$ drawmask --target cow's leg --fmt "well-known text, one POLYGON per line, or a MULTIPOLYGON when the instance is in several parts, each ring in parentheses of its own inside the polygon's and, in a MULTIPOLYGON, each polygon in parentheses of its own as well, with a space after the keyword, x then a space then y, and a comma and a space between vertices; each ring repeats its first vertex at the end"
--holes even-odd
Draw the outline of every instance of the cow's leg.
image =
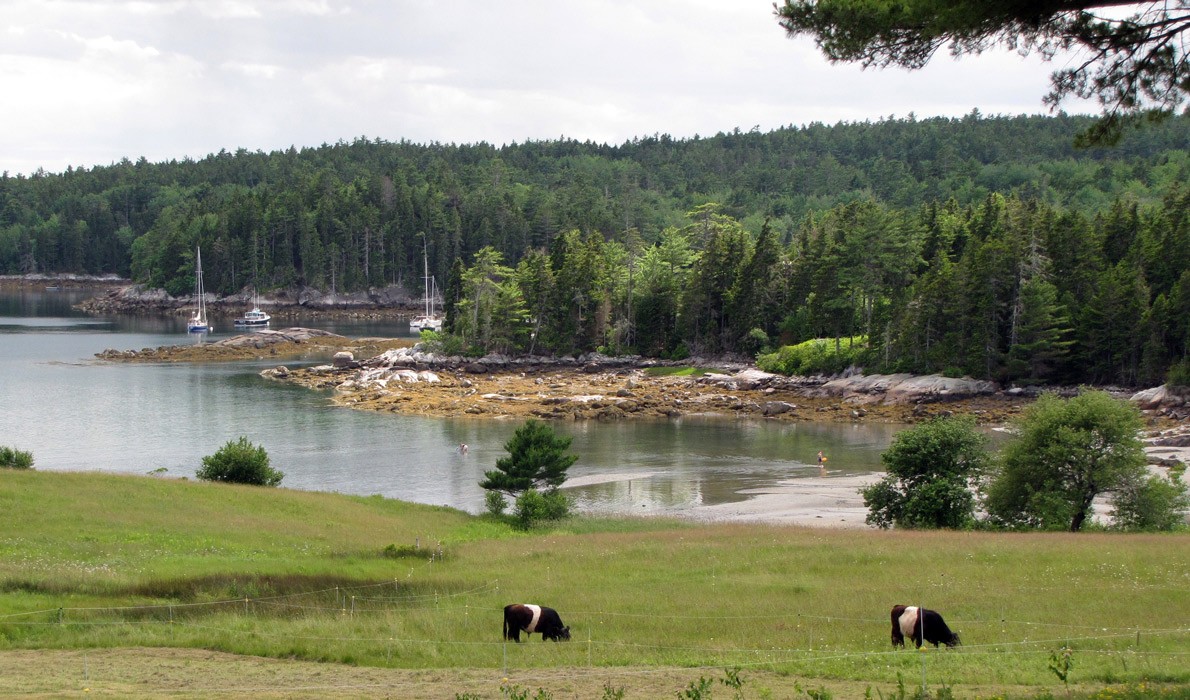
POLYGON ((892 629, 891 639, 893 647, 905 647, 904 637, 899 628, 895 624, 892 629))

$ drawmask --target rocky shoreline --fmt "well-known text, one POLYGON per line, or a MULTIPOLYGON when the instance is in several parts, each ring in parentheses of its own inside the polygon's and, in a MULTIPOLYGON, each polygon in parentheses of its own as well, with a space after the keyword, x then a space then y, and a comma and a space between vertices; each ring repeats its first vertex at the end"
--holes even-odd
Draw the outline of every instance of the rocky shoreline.
POLYGON ((743 364, 702 360, 675 363, 632 357, 608 357, 593 353, 577 357, 511 357, 495 355, 474 359, 433 355, 415 346, 394 348, 363 360, 341 352, 332 363, 297 369, 281 366, 263 371, 262 376, 332 392, 334 403, 359 409, 419 415, 586 420, 664 419, 696 414, 743 416, 785 421, 878 422, 909 423, 958 412, 972 414, 983 424, 1004 424, 1031 400, 1027 397, 998 393, 990 383, 932 377, 786 377, 766 373, 743 364), (672 372, 680 367, 698 367, 695 371, 672 372))
MULTIPOLYGON (((215 318, 241 316, 244 310, 256 305, 266 309, 274 318, 289 319, 322 315, 374 319, 411 317, 421 310, 421 301, 412 297, 409 291, 398 284, 351 294, 327 292, 305 287, 278 290, 254 297, 250 287, 236 294, 220 297, 210 294, 206 295, 208 312, 215 318)), ((75 307, 90 314, 189 313, 196 305, 196 296, 173 297, 161 289, 152 289, 124 280, 116 280, 120 284, 110 287, 105 293, 79 303, 75 307)))
MULTIPOLYGON (((948 415, 971 415, 980 425, 1005 426, 1041 392, 1002 389, 990 382, 937 376, 875 375, 788 377, 763 372, 745 363, 694 359, 677 363, 637 357, 609 357, 594 353, 573 357, 515 357, 492 355, 480 358, 447 357, 423 351, 425 346, 412 339, 352 339, 313 329, 289 328, 248 333, 211 343, 129 351, 108 350, 96 355, 103 360, 130 362, 194 362, 248 359, 323 360, 323 364, 290 368, 283 364, 261 371, 263 377, 329 392, 335 404, 356 409, 410 415, 496 419, 587 420, 666 420, 688 415, 712 415, 793 422, 874 422, 910 424, 948 415)), ((1190 400, 1159 387, 1145 392, 1112 391, 1138 405, 1147 420, 1146 441, 1151 463, 1166 466, 1190 462, 1190 400)))

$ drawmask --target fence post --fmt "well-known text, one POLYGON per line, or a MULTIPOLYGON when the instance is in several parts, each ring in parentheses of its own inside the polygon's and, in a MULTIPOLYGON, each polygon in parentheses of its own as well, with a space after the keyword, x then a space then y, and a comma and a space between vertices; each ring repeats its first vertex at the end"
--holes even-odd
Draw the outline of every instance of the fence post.
POLYGON ((923 653, 921 655, 922 663, 922 696, 927 698, 927 674, 926 661, 927 647, 925 646, 924 631, 925 620, 924 619, 925 606, 919 606, 918 611, 918 623, 920 631, 919 635, 920 639, 919 651, 923 653))

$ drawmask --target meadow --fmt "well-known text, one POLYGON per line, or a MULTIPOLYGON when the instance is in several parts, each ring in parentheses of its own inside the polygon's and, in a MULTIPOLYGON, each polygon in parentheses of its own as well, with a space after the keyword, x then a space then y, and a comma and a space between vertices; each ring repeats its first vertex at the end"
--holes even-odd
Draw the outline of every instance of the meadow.
POLYGON ((528 532, 458 511, 385 499, 124 475, 2 471, 0 484, 0 694, 73 694, 221 696, 233 689, 263 696, 521 697, 712 697, 765 697, 913 697, 925 684, 931 697, 1190 697, 1190 534, 918 532, 839 530, 731 524, 698 525, 664 519, 573 519, 528 532), (889 608, 898 602, 939 609, 964 641, 961 647, 917 652, 890 646, 889 608), (555 607, 572 630, 570 643, 503 643, 501 608, 511 602, 534 602, 555 607), (745 680, 739 689, 724 683, 733 676, 745 680))

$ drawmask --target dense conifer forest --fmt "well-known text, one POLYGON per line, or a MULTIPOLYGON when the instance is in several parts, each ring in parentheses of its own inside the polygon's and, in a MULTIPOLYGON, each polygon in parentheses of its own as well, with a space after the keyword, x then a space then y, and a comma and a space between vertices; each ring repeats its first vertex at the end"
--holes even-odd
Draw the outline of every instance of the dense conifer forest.
POLYGON ((208 292, 304 287, 343 292, 400 284, 421 295, 423 250, 446 301, 450 342, 463 351, 571 353, 592 350, 674 357, 690 354, 747 354, 824 337, 859 346, 862 363, 871 371, 944 372, 1018 383, 1186 384, 1190 352, 1190 117, 1178 117, 1131 133, 1118 147, 1081 150, 1071 144, 1092 117, 985 117, 974 113, 962 118, 900 119, 721 133, 707 138, 642 137, 616 146, 562 139, 501 146, 409 143, 365 139, 277 152, 222 151, 196 161, 136 162, 0 178, 0 273, 118 273, 179 296, 192 289, 194 248, 201 245, 208 292))

